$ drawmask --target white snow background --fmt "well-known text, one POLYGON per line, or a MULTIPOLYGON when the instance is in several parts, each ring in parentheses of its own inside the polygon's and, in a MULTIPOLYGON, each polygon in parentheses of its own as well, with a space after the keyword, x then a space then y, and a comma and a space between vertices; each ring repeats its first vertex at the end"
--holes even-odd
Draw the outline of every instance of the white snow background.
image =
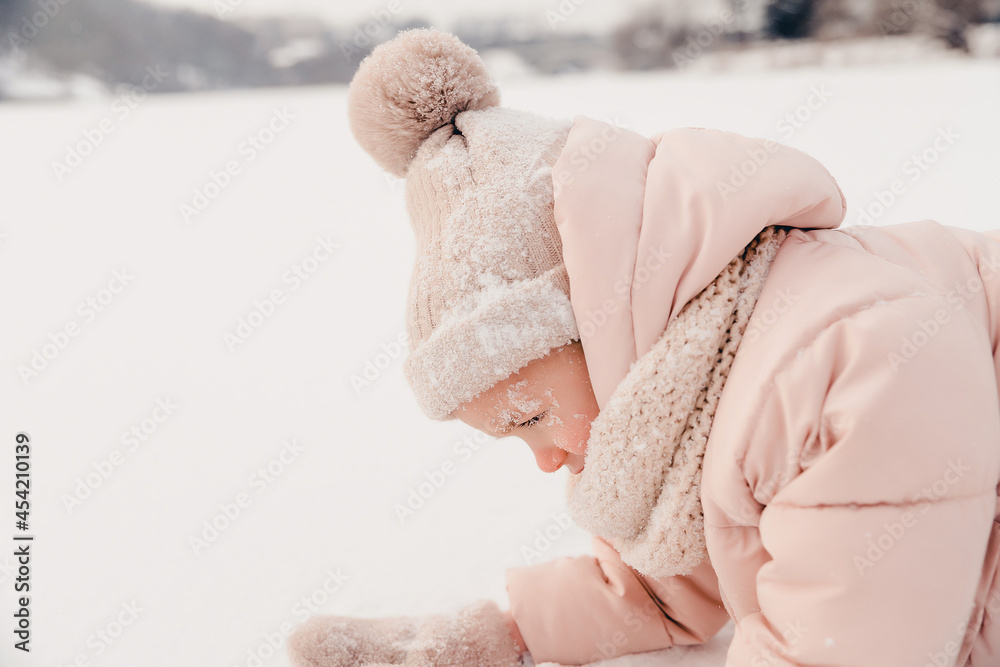
MULTIPOLYGON (((69 103, 0 105, 0 314, 0 438, 4 440, 0 479, 0 588, 0 666, 286 666, 282 631, 305 620, 310 597, 316 613, 369 616, 446 612, 481 596, 506 604, 503 570, 526 564, 526 546, 546 559, 587 553, 590 539, 581 529, 556 530, 566 472, 542 474, 520 439, 486 440, 475 453, 461 442, 475 432, 461 424, 432 422, 420 412, 402 375, 403 353, 379 357, 404 330, 405 297, 415 248, 398 181, 388 180, 354 142, 346 124, 344 87, 148 97, 121 119, 108 99, 69 103), (32 436, 31 654, 14 651, 13 645, 14 436, 22 430, 32 436), (177 210, 232 160, 241 172, 187 225, 177 210), (231 352, 223 339, 274 289, 285 298, 245 342, 231 352), (52 167, 106 118, 115 129, 60 183, 52 167), (250 503, 197 556, 189 541, 242 493, 250 503), (37 376, 24 381, 17 370, 72 322, 80 328, 37 376), (252 161, 239 145, 266 127, 277 109, 294 117, 252 161), (445 482, 403 523, 394 508, 429 477, 445 482), (351 381, 369 362, 384 366, 370 385, 357 392, 351 381), (325 262, 308 262, 320 237, 340 245, 325 262), (87 477, 98 487, 70 511, 65 501, 87 477), (316 269, 299 287, 282 278, 297 265, 316 269), (133 276, 119 293, 104 292, 117 270, 133 276), (153 421, 158 399, 178 406, 164 421, 153 421), (283 442, 293 440, 302 451, 280 463, 283 442), (147 431, 134 448, 121 439, 132 428, 147 431), (91 320, 86 299, 106 301, 91 320), (555 537, 547 548, 537 530, 555 537), (270 482, 256 471, 271 465, 270 482)), ((849 202, 848 225, 898 178, 907 188, 875 223, 881 225, 926 218, 973 229, 999 228, 1000 63, 938 57, 906 63, 765 71, 584 74, 550 79, 511 76, 500 81, 504 104, 550 116, 582 114, 622 124, 646 135, 675 126, 713 127, 780 140, 818 157, 838 180, 849 202), (904 169, 910 156, 932 149, 936 137, 949 130, 958 136, 915 181, 904 169), (804 120, 790 133, 778 123, 791 112, 804 120)), ((618 659, 613 665, 722 665, 731 626, 707 646, 618 659)))

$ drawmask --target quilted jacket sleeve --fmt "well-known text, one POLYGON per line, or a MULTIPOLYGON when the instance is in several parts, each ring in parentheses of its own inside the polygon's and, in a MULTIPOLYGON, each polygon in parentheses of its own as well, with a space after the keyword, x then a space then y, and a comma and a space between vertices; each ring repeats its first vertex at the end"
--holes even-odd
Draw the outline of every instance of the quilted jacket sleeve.
POLYGON ((963 640, 994 519, 997 483, 1000 478, 1000 414, 989 339, 963 312, 950 309, 942 297, 917 293, 879 302, 827 327, 777 376, 747 453, 744 474, 751 489, 779 489, 760 501, 759 535, 766 554, 756 576, 758 610, 739 619, 726 667, 830 665, 882 667, 954 663, 963 640), (802 442, 776 443, 767 434, 767 423, 818 425, 802 442), (776 461, 792 461, 802 472, 785 476, 786 484, 768 484, 782 474, 776 461))
POLYGON ((705 643, 730 620, 719 598, 717 578, 709 563, 705 562, 687 576, 648 580, 622 562, 617 552, 601 538, 593 537, 594 556, 565 557, 532 566, 510 569, 507 575, 507 588, 513 617, 535 662, 558 662, 562 664, 584 664, 628 654, 662 649, 672 646, 705 643))

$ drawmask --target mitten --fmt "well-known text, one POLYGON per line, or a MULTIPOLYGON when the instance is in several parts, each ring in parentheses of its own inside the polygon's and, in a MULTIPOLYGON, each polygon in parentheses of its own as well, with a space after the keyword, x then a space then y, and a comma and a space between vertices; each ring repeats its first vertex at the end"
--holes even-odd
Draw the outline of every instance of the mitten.
POLYGON ((497 603, 489 600, 481 600, 463 608, 456 614, 414 618, 400 617, 377 619, 363 619, 325 615, 311 617, 289 637, 287 648, 293 667, 522 667, 520 654, 497 603))

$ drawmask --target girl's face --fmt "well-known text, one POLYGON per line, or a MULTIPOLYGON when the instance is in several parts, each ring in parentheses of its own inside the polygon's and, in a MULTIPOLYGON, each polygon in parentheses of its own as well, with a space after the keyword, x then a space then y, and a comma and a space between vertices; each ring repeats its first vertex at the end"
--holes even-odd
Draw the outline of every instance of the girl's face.
POLYGON ((461 421, 489 435, 497 437, 518 436, 528 445, 535 457, 538 467, 544 472, 554 472, 565 465, 572 474, 579 474, 583 469, 591 422, 598 415, 599 410, 590 382, 583 351, 579 341, 552 349, 545 357, 534 360, 514 374, 459 407, 454 414, 461 421))

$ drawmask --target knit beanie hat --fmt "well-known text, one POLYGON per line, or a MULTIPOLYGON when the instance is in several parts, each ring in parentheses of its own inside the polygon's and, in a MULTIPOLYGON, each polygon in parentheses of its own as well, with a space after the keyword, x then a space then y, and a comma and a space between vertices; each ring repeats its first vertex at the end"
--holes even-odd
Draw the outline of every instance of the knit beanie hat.
POLYGON ((569 298, 569 283, 553 211, 552 167, 566 142, 571 123, 499 106, 498 88, 477 53, 454 36, 432 29, 414 29, 376 47, 362 62, 351 83, 347 97, 350 127, 357 141, 385 171, 406 178, 405 197, 411 225, 416 237, 416 258, 408 291, 406 321, 410 347, 403 370, 422 410, 433 420, 451 420, 455 409, 554 348, 580 338, 569 298))

